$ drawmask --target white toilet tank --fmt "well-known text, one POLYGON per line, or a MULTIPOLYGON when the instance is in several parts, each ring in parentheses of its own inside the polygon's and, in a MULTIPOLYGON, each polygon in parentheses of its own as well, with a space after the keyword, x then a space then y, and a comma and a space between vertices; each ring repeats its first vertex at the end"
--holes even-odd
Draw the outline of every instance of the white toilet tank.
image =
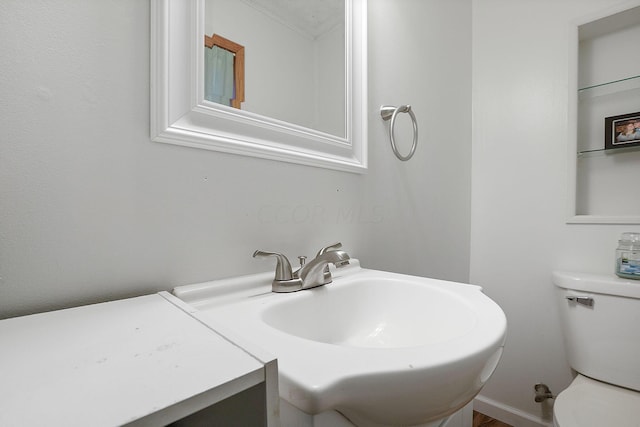
POLYGON ((553 272, 553 281, 556 287, 560 309, 562 331, 564 336, 568 360, 573 369, 591 378, 640 391, 640 281, 622 279, 612 275, 597 275, 581 273, 553 272))

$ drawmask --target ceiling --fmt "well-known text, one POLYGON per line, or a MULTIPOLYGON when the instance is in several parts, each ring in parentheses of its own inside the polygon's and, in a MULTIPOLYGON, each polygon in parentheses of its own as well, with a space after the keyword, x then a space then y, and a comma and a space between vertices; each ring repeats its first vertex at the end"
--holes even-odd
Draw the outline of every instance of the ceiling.
POLYGON ((317 38, 344 20, 344 0, 243 0, 244 2, 288 26, 293 28, 300 32, 305 34, 312 38, 317 38))

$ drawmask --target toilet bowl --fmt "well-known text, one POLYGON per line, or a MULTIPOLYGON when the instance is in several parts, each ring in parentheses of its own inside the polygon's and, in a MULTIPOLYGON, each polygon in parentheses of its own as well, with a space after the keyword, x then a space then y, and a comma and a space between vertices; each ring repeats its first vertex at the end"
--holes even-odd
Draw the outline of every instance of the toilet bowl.
POLYGON ((569 364, 578 374, 570 386, 559 394, 554 405, 554 427, 640 427, 640 327, 640 281, 622 279, 612 275, 598 275, 578 273, 554 272, 553 277, 560 310, 560 320, 569 364))
POLYGON ((554 406, 553 421, 555 427, 640 427, 640 393, 635 391, 615 386, 580 375, 578 375, 567 389, 563 391, 557 396, 554 406))

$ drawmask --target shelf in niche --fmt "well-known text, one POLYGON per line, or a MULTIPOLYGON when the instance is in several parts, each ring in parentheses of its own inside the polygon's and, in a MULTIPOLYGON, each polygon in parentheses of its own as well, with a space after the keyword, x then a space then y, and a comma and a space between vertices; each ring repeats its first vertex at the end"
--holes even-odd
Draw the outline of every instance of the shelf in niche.
POLYGON ((621 183, 638 182, 640 171, 637 162, 640 158, 640 147, 627 146, 605 150, 605 118, 640 111, 638 101, 640 97, 640 64, 637 55, 626 56, 626 52, 635 51, 640 30, 640 0, 631 0, 617 7, 609 8, 578 25, 578 44, 571 46, 572 52, 577 54, 576 68, 571 70, 572 93, 569 99, 579 101, 570 105, 571 113, 575 112, 575 122, 571 114, 571 147, 578 158, 569 156, 570 183, 569 224, 640 224, 640 208, 637 198, 631 197, 621 183))
POLYGON ((603 124, 605 117, 628 113, 632 111, 638 111, 638 99, 640 99, 640 74, 630 77, 584 87, 578 89, 579 107, 579 115, 578 122, 579 128, 577 157, 607 156, 613 154, 633 152, 640 150, 638 146, 605 150, 604 145, 604 129, 603 124), (597 136, 598 141, 593 140, 597 136))
POLYGON ((578 92, 580 100, 627 91, 636 90, 640 89, 640 75, 637 75, 626 78, 579 88, 578 92))
POLYGON ((605 148, 578 151, 577 154, 579 158, 587 157, 591 157, 605 155, 609 155, 626 153, 633 152, 640 152, 640 146, 633 146, 629 147, 610 149, 603 149, 605 148))

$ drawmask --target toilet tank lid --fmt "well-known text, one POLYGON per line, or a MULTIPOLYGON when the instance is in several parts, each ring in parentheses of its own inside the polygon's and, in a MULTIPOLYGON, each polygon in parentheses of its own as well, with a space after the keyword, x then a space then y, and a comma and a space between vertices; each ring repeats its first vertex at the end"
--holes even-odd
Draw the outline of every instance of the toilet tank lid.
POLYGON ((553 282, 557 287, 566 289, 627 297, 640 299, 640 280, 622 279, 612 274, 610 275, 586 273, 555 271, 552 276, 553 282))

